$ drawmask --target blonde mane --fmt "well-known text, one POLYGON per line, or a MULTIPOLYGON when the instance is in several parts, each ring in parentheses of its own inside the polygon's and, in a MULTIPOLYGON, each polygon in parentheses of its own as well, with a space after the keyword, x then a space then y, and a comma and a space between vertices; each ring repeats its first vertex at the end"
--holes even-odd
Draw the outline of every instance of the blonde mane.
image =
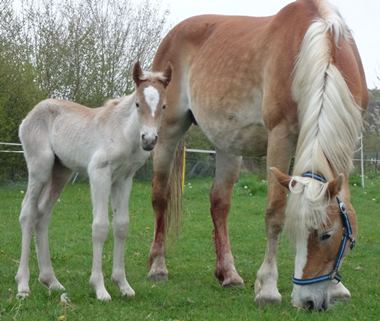
MULTIPOLYGON (((348 173, 353 166, 352 159, 362 126, 361 109, 355 102, 342 75, 332 60, 332 48, 334 44, 338 46, 341 40, 351 41, 349 30, 338 12, 324 2, 317 3, 321 18, 314 21, 309 27, 302 42, 300 52, 294 69, 292 90, 293 98, 298 104, 298 112, 300 131, 297 146, 294 169, 294 175, 300 175, 307 171, 312 171, 323 175, 329 181, 341 173, 348 173)), ((287 226, 296 224, 310 228, 318 228, 326 222, 326 207, 329 203, 324 196, 327 184, 319 182, 313 179, 296 176, 293 180, 298 183, 291 190, 287 212, 287 226)))

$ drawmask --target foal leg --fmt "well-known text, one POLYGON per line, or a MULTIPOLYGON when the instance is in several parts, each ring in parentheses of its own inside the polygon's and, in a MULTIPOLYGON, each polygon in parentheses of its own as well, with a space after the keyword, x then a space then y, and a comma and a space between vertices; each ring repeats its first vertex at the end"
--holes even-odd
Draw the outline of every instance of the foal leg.
POLYGON ((235 268, 234 259, 231 250, 228 231, 227 218, 231 203, 231 199, 233 187, 238 177, 242 158, 240 157, 229 155, 217 149, 216 158, 216 172, 210 196, 211 208, 211 213, 214 226, 214 238, 217 258, 216 265, 215 276, 219 279, 223 286, 240 286, 244 285, 244 281, 239 275, 235 268))
POLYGON ((15 278, 18 285, 18 298, 24 298, 28 296, 30 292, 29 283, 30 274, 28 265, 30 253, 30 245, 38 214, 38 203, 41 193, 49 178, 54 161, 54 154, 47 150, 44 154, 42 151, 39 155, 31 157, 25 154, 29 172, 27 192, 23 201, 19 220, 20 222, 22 234, 22 243, 21 254, 18 271, 15 278))
POLYGON ((135 296, 135 292, 128 282, 126 278, 124 260, 124 246, 128 228, 129 220, 128 204, 131 190, 133 177, 132 175, 124 179, 119 180, 112 185, 111 199, 113 214, 113 229, 114 239, 113 262, 112 280, 117 284, 123 296, 131 297, 135 296))
POLYGON ((104 243, 107 238, 109 226, 108 215, 108 203, 111 185, 111 179, 110 168, 107 166, 102 167, 97 163, 95 164, 90 164, 88 172, 89 174, 93 211, 92 235, 93 251, 92 271, 90 279, 90 285, 94 288, 97 299, 106 301, 111 300, 111 296, 106 289, 104 283, 104 279, 102 269, 102 255, 104 243))
POLYGON ((255 284, 255 299, 256 303, 261 305, 269 303, 277 303, 281 302, 281 295, 278 290, 277 285, 278 276, 277 263, 277 252, 279 236, 282 230, 284 221, 284 215, 287 190, 279 184, 269 170, 270 167, 275 166, 284 172, 288 171, 290 155, 289 146, 289 133, 285 124, 280 124, 269 133, 268 142, 267 162, 268 174, 268 196, 265 220, 266 225, 267 243, 264 260, 260 268, 257 273, 257 278, 255 284))
POLYGON ((56 278, 52 265, 50 255, 48 239, 48 227, 53 207, 71 174, 71 170, 64 167, 58 162, 56 161, 53 168, 51 179, 45 187, 38 204, 38 216, 36 224, 36 247, 40 273, 39 276, 39 281, 51 290, 64 290, 64 288, 60 282, 56 278))

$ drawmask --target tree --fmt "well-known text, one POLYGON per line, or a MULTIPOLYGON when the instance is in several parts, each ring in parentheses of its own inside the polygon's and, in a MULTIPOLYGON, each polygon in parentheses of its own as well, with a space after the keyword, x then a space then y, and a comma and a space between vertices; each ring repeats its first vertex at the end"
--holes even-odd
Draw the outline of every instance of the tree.
POLYGON ((40 86, 47 91, 48 96, 73 100, 77 102, 93 105, 99 105, 107 98, 124 95, 134 90, 130 75, 133 64, 138 58, 145 68, 149 68, 153 59, 154 54, 165 31, 166 21, 168 12, 160 9, 159 3, 146 0, 137 6, 130 0, 113 0, 101 1, 91 0, 77 1, 65 0, 58 2, 51 1, 44 1, 40 7, 36 7, 33 1, 24 1, 24 8, 21 13, 24 25, 28 26, 24 36, 25 42, 32 45, 31 52, 37 71, 37 79, 40 86))

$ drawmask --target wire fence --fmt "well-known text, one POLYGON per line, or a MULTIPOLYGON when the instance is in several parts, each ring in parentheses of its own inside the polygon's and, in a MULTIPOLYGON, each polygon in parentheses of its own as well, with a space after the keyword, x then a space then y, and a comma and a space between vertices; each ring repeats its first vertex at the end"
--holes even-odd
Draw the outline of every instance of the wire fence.
MULTIPOLYGON (((25 161, 22 153, 21 144, 13 143, 6 143, 0 142, 0 183, 27 181, 27 173, 25 161)), ((213 177, 215 173, 215 151, 211 150, 186 149, 186 161, 185 178, 189 179, 197 177, 213 177)), ((360 150, 354 158, 354 173, 361 176, 361 163, 362 163, 365 177, 375 177, 380 175, 380 152, 367 153, 363 154, 363 163, 361 160, 360 150)), ((264 178, 266 175, 266 157, 243 157, 242 171, 253 172, 264 178)), ((140 180, 150 180, 152 176, 152 159, 150 158, 146 163, 136 174, 135 179, 140 180)), ((81 174, 75 179, 80 180, 87 180, 86 176, 81 174)))

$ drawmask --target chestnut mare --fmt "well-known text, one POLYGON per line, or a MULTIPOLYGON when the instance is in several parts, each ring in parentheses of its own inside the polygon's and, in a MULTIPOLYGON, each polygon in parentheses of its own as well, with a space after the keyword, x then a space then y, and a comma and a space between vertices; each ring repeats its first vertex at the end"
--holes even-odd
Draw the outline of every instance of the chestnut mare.
POLYGON ((110 101, 100 108, 89 108, 72 102, 52 99, 45 100, 36 105, 23 121, 20 127, 19 134, 23 147, 29 175, 27 192, 23 201, 20 219, 22 234, 22 249, 19 267, 16 277, 19 298, 24 298, 30 294, 28 264, 32 234, 35 230, 38 262, 40 271, 39 280, 51 290, 63 290, 64 288, 55 276, 50 257, 48 241, 48 225, 53 207, 73 171, 87 172, 90 181, 93 211, 92 237, 93 247, 93 262, 90 282, 94 289, 98 300, 110 300, 111 298, 105 287, 102 269, 102 249, 108 233, 108 205, 110 195, 112 204, 114 243, 112 278, 119 288, 123 296, 134 296, 135 292, 126 279, 124 264, 124 245, 129 221, 128 204, 134 174, 146 161, 155 145, 158 137, 158 130, 166 102, 165 89, 170 82, 171 74, 170 64, 164 73, 143 72, 137 62, 132 73, 136 87, 135 92, 128 96, 110 101))
POLYGON ((165 262, 165 237, 168 224, 165 218, 171 218, 171 201, 177 201, 170 179, 177 145, 191 124, 196 123, 216 148, 216 173, 210 196, 216 253, 216 276, 223 286, 243 285, 243 281, 236 270, 230 246, 227 223, 233 185, 237 181, 242 155, 248 154, 265 143, 257 139, 264 128, 268 133, 267 161, 268 175, 268 197, 265 221, 267 237, 266 253, 255 283, 255 299, 258 304, 281 302, 281 296, 277 288, 278 275, 276 258, 279 235, 284 224, 295 244, 295 264, 292 302, 294 306, 320 310, 326 309, 330 302, 338 298, 350 298, 350 293, 342 284, 336 282, 338 268, 357 231, 354 210, 350 202, 348 178, 352 165, 352 157, 362 126, 362 112, 367 106, 367 88, 361 60, 349 29, 336 9, 323 0, 298 0, 285 7, 275 16, 258 18, 239 16, 223 16, 209 15, 193 17, 184 21, 173 28, 162 42, 154 59, 153 70, 161 70, 169 61, 173 66, 173 76, 167 92, 168 109, 164 117, 154 155, 154 167, 152 201, 156 219, 154 239, 151 247, 149 278, 166 280, 168 273, 165 262), (292 177, 287 175, 293 154, 295 159, 292 177), (290 190, 287 209, 285 210, 288 190, 290 190))

